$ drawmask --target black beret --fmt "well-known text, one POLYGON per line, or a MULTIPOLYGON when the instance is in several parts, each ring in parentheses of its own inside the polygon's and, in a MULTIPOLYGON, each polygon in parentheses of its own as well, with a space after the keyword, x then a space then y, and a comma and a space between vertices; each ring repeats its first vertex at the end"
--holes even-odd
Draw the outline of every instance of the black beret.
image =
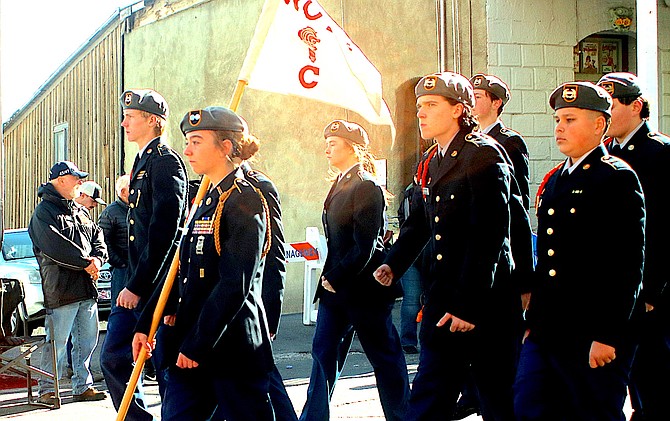
POLYGON ((610 73, 605 75, 596 83, 603 88, 614 98, 637 98, 641 96, 642 92, 638 82, 637 76, 631 73, 622 72, 610 73))
POLYGON ((199 130, 227 131, 240 132, 244 132, 244 125, 240 117, 234 112, 227 108, 219 106, 211 106, 201 110, 193 110, 186 113, 181 122, 180 129, 184 135, 189 132, 199 130))
POLYGON ((492 75, 478 74, 469 79, 475 89, 479 89, 484 90, 494 95, 498 98, 502 100, 502 104, 505 105, 510 98, 510 94, 509 89, 503 81, 497 77, 492 75))
POLYGON ((418 83, 415 88, 415 94, 417 98, 424 95, 440 95, 446 98, 450 98, 467 105, 473 107, 475 102, 473 88, 469 80, 460 74, 449 72, 442 72, 424 76, 418 83))
POLYGON ((612 98, 604 89, 589 82, 569 82, 561 85, 553 91, 550 97, 549 103, 552 109, 557 110, 563 108, 571 107, 599 111, 611 117, 612 98))
POLYGON ((152 90, 144 89, 125 90, 120 99, 122 109, 135 109, 147 112, 158 116, 164 119, 168 118, 169 112, 166 100, 159 94, 152 90))
POLYGON ((332 136, 336 136, 344 138, 367 147, 369 143, 368 135, 364 128, 356 123, 350 122, 343 120, 334 120, 324 128, 324 138, 326 139, 332 136))

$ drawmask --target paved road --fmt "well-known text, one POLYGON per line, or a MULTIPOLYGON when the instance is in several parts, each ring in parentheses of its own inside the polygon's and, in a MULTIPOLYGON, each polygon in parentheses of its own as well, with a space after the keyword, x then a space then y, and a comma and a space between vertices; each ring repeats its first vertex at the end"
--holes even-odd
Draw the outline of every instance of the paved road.
MULTIPOLYGON (((332 420, 380 420, 384 419, 370 364, 362 351, 360 343, 355 340, 342 376, 338 382, 332 401, 332 420)), ((274 344, 276 363, 284 379, 290 397, 298 414, 304 405, 311 367, 311 341, 314 330, 314 326, 303 326, 301 314, 283 315, 278 336, 274 344)), ((0 419, 67 421, 104 421, 117 419, 110 399, 96 402, 72 402, 69 383, 63 383, 61 389, 63 404, 59 410, 50 410, 26 405, 26 390, 0 390, 0 419)), ((160 413, 160 401, 156 384, 147 386, 147 400, 153 413, 158 417, 160 413)), ((408 372, 411 380, 415 374, 418 362, 418 355, 407 355, 408 372)), ((99 371, 99 345, 93 358, 93 369, 99 371)), ((483 420, 480 416, 473 415, 465 419, 469 421, 483 420)), ((95 384, 101 390, 106 390, 104 380, 95 384)), ((399 320, 399 308, 394 309, 394 320, 399 320)), ((101 342, 104 338, 104 323, 102 323, 101 342)), ((32 361, 39 361, 39 355, 35 355, 32 361)), ((629 406, 626 415, 630 415, 629 406)))

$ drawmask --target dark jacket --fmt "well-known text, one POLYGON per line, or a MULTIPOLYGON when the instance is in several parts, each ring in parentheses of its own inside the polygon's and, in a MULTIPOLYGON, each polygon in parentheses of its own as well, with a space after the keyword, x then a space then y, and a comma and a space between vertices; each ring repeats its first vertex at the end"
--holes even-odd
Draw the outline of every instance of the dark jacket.
POLYGON ((102 230, 91 219, 86 209, 78 205, 72 200, 66 200, 58 193, 51 183, 45 183, 38 188, 38 197, 42 199, 35 209, 29 224, 28 230, 40 269, 45 308, 52 309, 88 299, 98 299, 96 283, 84 269, 92 263, 86 258, 97 257, 104 264, 107 260, 107 253, 102 230))
POLYGON ((388 303, 402 294, 398 283, 390 287, 384 287, 374 279, 373 273, 385 258, 385 251, 383 242, 385 202, 384 193, 371 174, 363 170, 358 164, 344 174, 339 182, 334 182, 324 203, 322 219, 328 252, 322 273, 337 293, 328 292, 318 283, 315 299, 330 300, 351 300, 371 303, 376 302, 388 303))
MULTIPOLYGON (((266 214, 260 195, 244 178, 242 169, 238 169, 227 176, 206 194, 190 223, 180 248, 180 268, 173 290, 178 292, 179 297, 172 343, 165 346, 170 350, 170 365, 176 361, 176 353, 180 352, 199 363, 201 368, 223 376, 237 376, 252 373, 267 373, 274 365, 271 343, 261 295, 263 251, 266 246, 266 214), (221 209, 216 211, 220 200, 225 201, 221 209)), ((157 289, 141 316, 136 331, 148 333, 155 303, 159 294, 157 289)))
POLYGON ((527 211, 530 209, 530 194, 529 155, 527 146, 522 136, 517 132, 506 127, 499 121, 498 121, 487 134, 493 138, 504 147, 513 165, 513 175, 518 185, 523 202, 523 204, 527 211))
MULTIPOLYGON (((666 314, 670 314, 670 196, 667 190, 667 182, 670 171, 670 137, 660 133, 651 133, 648 124, 644 123, 627 143, 623 150, 611 153, 627 162, 637 174, 644 193, 646 210, 645 263, 644 267, 642 300, 660 308, 666 307, 666 314)), ((613 144, 609 143, 608 150, 612 151, 613 144)))
POLYGON ((395 276, 402 274, 425 247, 430 255, 430 262, 425 274, 428 282, 424 294, 425 300, 423 329, 426 335, 431 335, 429 331, 446 312, 476 325, 484 316, 496 272, 503 271, 510 273, 512 264, 509 241, 509 230, 510 170, 495 141, 486 135, 461 130, 451 142, 441 163, 433 153, 438 146, 431 147, 423 156, 419 171, 424 175, 419 181, 419 199, 413 201, 412 209, 400 235, 386 259, 395 276))
POLYGON ((538 258, 532 295, 527 316, 532 335, 537 341, 548 342, 554 347, 578 343, 585 347, 596 341, 616 347, 622 344, 641 283, 644 257, 644 237, 645 211, 643 194, 637 176, 625 162, 607 154, 604 146, 599 146, 589 154, 570 175, 561 176, 562 168, 551 174, 540 192, 537 211, 538 219, 538 236, 537 240, 538 258))
POLYGON ((262 172, 252 169, 248 162, 243 162, 241 166, 245 177, 254 187, 260 190, 267 204, 270 215, 271 247, 266 257, 263 273, 263 280, 262 297, 267 316, 269 329, 272 334, 276 334, 279 326, 285 286, 286 268, 286 261, 284 245, 284 232, 279 194, 273 182, 262 172))
POLYGON ((128 223, 129 245, 128 249, 129 263, 125 287, 145 300, 150 297, 155 287, 166 275, 176 250, 187 211, 187 182, 186 170, 182 158, 172 149, 161 141, 160 136, 149 143, 141 157, 133 168, 130 182, 128 223))
POLYGON ((117 268, 125 268, 128 264, 128 233, 127 218, 129 206, 118 197, 114 202, 110 204, 101 212, 98 222, 103 231, 105 241, 109 255, 109 262, 112 267, 117 268))

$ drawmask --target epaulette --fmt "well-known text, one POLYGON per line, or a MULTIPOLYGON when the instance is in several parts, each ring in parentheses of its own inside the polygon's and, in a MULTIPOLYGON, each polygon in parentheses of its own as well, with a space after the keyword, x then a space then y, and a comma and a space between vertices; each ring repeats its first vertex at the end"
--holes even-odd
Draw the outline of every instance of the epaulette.
POLYGON ((510 137, 515 136, 522 137, 521 134, 509 128, 505 127, 503 127, 502 129, 501 127, 500 133, 510 137))
POLYGON ((262 181, 259 179, 259 175, 262 177, 269 179, 269 178, 266 174, 261 171, 254 169, 250 169, 249 171, 245 173, 245 176, 248 176, 256 180, 257 181, 262 181))
POLYGON ((486 141, 489 136, 482 133, 476 132, 471 132, 465 136, 465 141, 469 142, 477 146, 477 147, 481 146, 480 143, 482 141, 486 141))
POLYGON ((540 203, 540 198, 544 191, 546 184, 553 174, 564 166, 565 160, 557 165, 552 169, 544 176, 542 181, 540 184, 536 194, 535 200, 535 204, 536 216, 540 203))
POLYGON ((630 167, 622 159, 612 155, 605 155, 601 157, 601 161, 609 165, 613 168, 617 170, 626 168, 630 167))
POLYGON ((358 177, 363 181, 369 180, 371 181, 375 181, 375 177, 370 173, 368 171, 362 170, 357 171, 357 173, 358 177))
POLYGON ((654 140, 664 145, 670 143, 670 137, 662 133, 658 132, 650 132, 646 135, 651 139, 654 140))

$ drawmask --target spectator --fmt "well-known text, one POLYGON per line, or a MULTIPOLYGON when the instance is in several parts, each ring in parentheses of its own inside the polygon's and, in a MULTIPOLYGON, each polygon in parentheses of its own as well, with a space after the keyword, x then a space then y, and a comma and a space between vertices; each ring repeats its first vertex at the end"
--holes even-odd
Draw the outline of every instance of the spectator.
MULTIPOLYGON (((56 372, 62 372, 65 363, 66 345, 69 335, 73 337, 73 363, 72 392, 74 401, 93 401, 106 399, 105 393, 94 389, 90 366, 90 360, 98 339, 98 315, 96 282, 100 267, 108 259, 102 231, 90 218, 86 209, 74 203, 78 188, 88 173, 80 171, 74 163, 62 160, 52 166, 48 182, 38 188, 38 197, 42 199, 32 215, 28 230, 40 268, 44 298, 44 305, 47 310, 45 323, 47 340, 53 339, 57 357, 56 372)), ((56 402, 53 380, 41 376, 38 384, 40 396, 38 402, 54 406, 56 402)), ((42 355, 42 369, 48 372, 54 372, 53 362, 50 351, 46 348, 42 355)))

